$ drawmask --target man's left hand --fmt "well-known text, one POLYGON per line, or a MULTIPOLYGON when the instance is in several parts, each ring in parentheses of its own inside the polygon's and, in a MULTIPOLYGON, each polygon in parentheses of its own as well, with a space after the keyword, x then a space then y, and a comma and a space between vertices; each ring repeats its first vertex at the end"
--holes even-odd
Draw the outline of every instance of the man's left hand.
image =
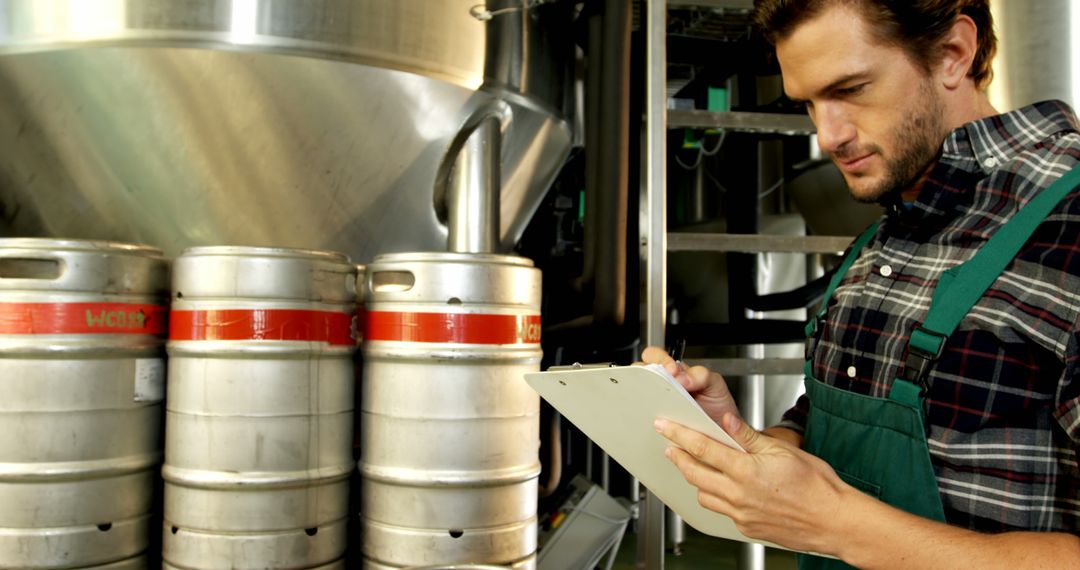
POLYGON ((758 432, 732 414, 723 417, 722 427, 745 449, 745 453, 718 442, 701 433, 662 418, 656 421, 656 430, 674 444, 665 452, 690 484, 699 489, 698 499, 702 506, 730 517, 742 533, 751 538, 768 541, 793 549, 832 555, 830 545, 836 540, 832 523, 842 515, 842 504, 849 492, 859 492, 843 482, 826 462, 788 443, 758 432))

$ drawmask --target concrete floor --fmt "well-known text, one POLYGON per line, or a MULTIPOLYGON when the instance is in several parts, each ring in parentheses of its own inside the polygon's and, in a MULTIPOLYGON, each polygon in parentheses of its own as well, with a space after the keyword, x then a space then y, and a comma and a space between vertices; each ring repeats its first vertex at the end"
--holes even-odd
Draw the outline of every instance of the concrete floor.
MULTIPOLYGON (((687 527, 686 532, 686 539, 679 554, 668 551, 665 557, 665 570, 737 570, 737 559, 740 543, 707 536, 687 527)), ((628 532, 621 543, 613 570, 632 570, 636 568, 636 535, 628 532)), ((788 551, 770 549, 766 551, 766 570, 795 570, 796 566, 795 555, 788 551)))

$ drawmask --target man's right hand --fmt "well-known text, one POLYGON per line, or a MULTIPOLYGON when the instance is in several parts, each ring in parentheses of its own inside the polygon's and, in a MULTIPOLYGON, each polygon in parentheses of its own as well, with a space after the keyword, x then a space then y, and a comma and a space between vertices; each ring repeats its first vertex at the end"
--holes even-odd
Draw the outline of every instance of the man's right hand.
POLYGON ((741 418, 736 404, 723 378, 720 374, 701 366, 688 367, 685 363, 675 360, 661 348, 655 347, 648 347, 643 351, 642 361, 647 364, 660 364, 691 394, 706 413, 718 424, 725 413, 731 413, 741 418))

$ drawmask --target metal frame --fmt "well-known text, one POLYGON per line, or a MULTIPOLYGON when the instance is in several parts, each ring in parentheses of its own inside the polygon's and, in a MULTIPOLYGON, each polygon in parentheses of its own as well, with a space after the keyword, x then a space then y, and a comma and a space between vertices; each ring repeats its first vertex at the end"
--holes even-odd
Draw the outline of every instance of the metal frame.
MULTIPOLYGON (((669 128, 720 128, 749 132, 789 135, 809 135, 816 131, 808 116, 756 113, 667 110, 666 43, 666 22, 669 3, 665 0, 647 0, 644 24, 646 32, 646 76, 644 170, 644 221, 642 233, 646 274, 645 287, 645 342, 651 346, 665 346, 666 306, 666 268, 668 251, 703 251, 835 253, 843 251, 849 244, 852 238, 822 236, 802 237, 714 234, 668 234, 666 223, 666 136, 669 128)), ((769 362, 760 359, 761 347, 754 347, 744 358, 711 362, 733 376, 745 375, 752 385, 745 406, 748 419, 760 429, 764 413, 764 374, 802 372, 802 361, 769 362)), ((660 570, 664 569, 665 527, 665 506, 650 492, 644 498, 639 529, 638 568, 660 570)), ((753 0, 671 0, 670 6, 691 6, 724 9, 753 9, 753 0)), ((764 548, 759 545, 746 545, 738 565, 743 569, 764 569, 764 548)))
POLYGON ((668 3, 669 7, 688 8, 716 8, 721 9, 752 10, 753 6, 754 0, 672 0, 668 3))
POLYGON ((771 133, 785 135, 808 135, 816 133, 816 128, 808 115, 749 112, 713 112, 701 110, 671 110, 667 112, 669 128, 715 128, 736 130, 740 132, 763 133, 771 133))
MULTIPOLYGON (((645 150, 646 222, 644 236, 646 255, 646 345, 664 347, 666 318, 666 272, 667 250, 666 199, 666 138, 667 134, 666 85, 666 34, 667 0, 647 0, 645 21, 646 31, 646 146, 645 150)), ((664 547, 665 505, 649 491, 644 497, 639 538, 643 544, 638 556, 643 558, 647 570, 662 570, 664 566, 664 547)))
POLYGON ((842 253, 852 242, 853 236, 793 236, 746 234, 673 233, 668 236, 668 251, 701 251, 755 253, 816 253, 835 254, 842 253))

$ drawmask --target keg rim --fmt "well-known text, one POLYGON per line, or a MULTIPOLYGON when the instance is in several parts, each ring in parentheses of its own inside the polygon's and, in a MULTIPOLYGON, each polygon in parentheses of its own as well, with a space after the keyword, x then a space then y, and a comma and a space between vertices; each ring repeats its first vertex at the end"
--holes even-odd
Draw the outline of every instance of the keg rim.
POLYGON ((384 263, 411 262, 460 262, 497 264, 533 268, 534 264, 531 259, 516 255, 489 253, 475 253, 433 252, 407 252, 380 254, 375 257, 373 263, 368 266, 369 271, 378 269, 377 265, 384 263))
POLYGON ((19 237, 17 238, 0 238, 0 252, 8 250, 41 250, 45 252, 65 251, 72 252, 101 252, 113 254, 133 254, 158 257, 165 257, 162 249, 147 244, 83 239, 61 238, 19 237))
POLYGON ((230 245, 218 245, 214 246, 198 246, 185 248, 178 258, 201 256, 235 256, 287 258, 323 260, 353 265, 348 255, 336 251, 295 248, 259 246, 230 245))
POLYGON ((406 568, 406 570, 509 570, 509 567, 505 566, 499 566, 487 564, 451 564, 449 565, 411 566, 406 568))

